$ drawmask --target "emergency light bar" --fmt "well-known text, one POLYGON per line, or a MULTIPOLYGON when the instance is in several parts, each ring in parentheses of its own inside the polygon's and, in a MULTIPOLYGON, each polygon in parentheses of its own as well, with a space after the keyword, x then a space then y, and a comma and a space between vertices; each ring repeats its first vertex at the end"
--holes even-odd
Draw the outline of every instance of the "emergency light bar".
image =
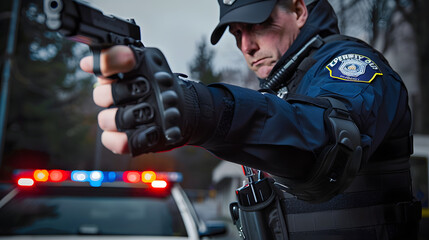
POLYGON ((56 170, 39 169, 35 170, 15 170, 13 174, 14 178, 19 186, 32 186, 38 183, 42 183, 47 182, 51 183, 68 182, 88 182, 93 187, 100 187, 103 183, 110 182, 108 183, 117 182, 134 183, 147 184, 154 188, 166 188, 169 182, 181 182, 183 178, 182 174, 177 172, 165 172, 143 171, 144 172, 136 171, 104 171, 94 170, 90 171, 82 170, 77 170, 71 171, 54 169, 56 170))

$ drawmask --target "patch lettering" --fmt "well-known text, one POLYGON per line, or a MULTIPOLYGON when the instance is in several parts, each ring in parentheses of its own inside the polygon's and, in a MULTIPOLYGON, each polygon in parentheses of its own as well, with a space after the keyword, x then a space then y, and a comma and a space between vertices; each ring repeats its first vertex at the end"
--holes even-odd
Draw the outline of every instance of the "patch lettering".
POLYGON ((332 78, 341 80, 346 81, 358 82, 369 83, 378 75, 383 75, 380 70, 376 63, 369 58, 365 56, 357 54, 344 54, 333 59, 326 67, 329 71, 332 78))

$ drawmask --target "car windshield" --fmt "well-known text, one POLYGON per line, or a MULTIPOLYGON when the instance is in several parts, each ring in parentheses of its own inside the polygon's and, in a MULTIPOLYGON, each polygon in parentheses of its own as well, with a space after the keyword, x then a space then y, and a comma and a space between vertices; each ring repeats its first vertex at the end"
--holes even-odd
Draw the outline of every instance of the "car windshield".
POLYGON ((7 235, 11 234, 26 235, 63 235, 86 234, 111 235, 134 235, 157 236, 186 236, 186 231, 179 211, 171 195, 166 197, 152 196, 112 196, 104 194, 86 196, 80 196, 72 194, 64 195, 56 195, 48 194, 44 195, 36 194, 21 193, 0 210, 0 234, 7 235))

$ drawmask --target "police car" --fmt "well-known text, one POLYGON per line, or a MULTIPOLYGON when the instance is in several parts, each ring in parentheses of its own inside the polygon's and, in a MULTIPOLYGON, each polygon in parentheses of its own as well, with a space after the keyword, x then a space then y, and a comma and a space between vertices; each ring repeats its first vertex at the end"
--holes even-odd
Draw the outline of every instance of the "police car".
POLYGON ((226 228, 220 223, 207 224, 200 220, 188 198, 179 184, 182 178, 182 174, 175 172, 131 171, 117 172, 87 171, 71 171, 39 169, 35 170, 17 170, 14 174, 14 184, 12 188, 0 201, 0 239, 95 239, 100 238, 107 239, 204 239, 213 235, 224 233, 226 228))

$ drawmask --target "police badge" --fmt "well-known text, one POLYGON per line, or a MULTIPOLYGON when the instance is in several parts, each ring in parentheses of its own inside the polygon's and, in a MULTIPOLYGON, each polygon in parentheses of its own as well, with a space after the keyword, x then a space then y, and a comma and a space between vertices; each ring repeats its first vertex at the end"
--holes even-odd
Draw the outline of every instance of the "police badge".
POLYGON ((357 54, 344 54, 333 59, 326 67, 329 71, 332 78, 341 80, 346 81, 360 82, 369 83, 378 75, 383 75, 380 70, 376 63, 369 58, 365 56, 357 54))

